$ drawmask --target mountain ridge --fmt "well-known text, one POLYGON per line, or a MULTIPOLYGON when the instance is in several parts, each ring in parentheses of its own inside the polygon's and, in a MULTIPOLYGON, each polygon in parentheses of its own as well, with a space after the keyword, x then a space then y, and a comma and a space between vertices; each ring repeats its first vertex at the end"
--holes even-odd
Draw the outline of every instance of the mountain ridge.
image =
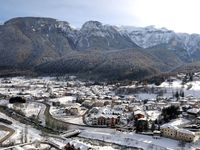
MULTIPOLYGON (((163 36, 167 38, 167 43, 160 42, 157 37, 153 40, 153 36, 151 37, 152 43, 156 44, 145 48, 137 44, 142 37, 143 33, 153 34, 157 34, 160 32, 169 32, 171 37, 171 31, 164 29, 158 32, 157 29, 147 28, 151 29, 151 33, 145 29, 145 33, 142 29, 129 35, 127 31, 123 31, 115 26, 105 25, 97 21, 89 21, 83 24, 80 29, 74 29, 67 21, 59 21, 53 18, 33 17, 19 17, 7 21, 2 25, 0 27, 0 60, 0 70, 11 68, 26 70, 31 70, 40 74, 64 74, 69 73, 82 74, 86 74, 86 76, 97 76, 101 78, 120 79, 124 79, 129 78, 134 79, 138 79, 142 78, 163 72, 167 72, 185 63, 191 62, 193 57, 194 60, 199 59, 198 56, 189 55, 188 51, 195 50, 191 54, 196 53, 196 48, 194 44, 190 50, 183 48, 184 43, 178 38, 176 34, 170 38, 163 36), (133 35, 136 37, 134 41, 133 35)), ((195 38, 197 43, 198 41, 197 37, 189 38, 188 39, 184 33, 184 38, 188 45, 192 45, 190 40, 195 38)))
POLYGON ((180 49, 185 50, 188 56, 187 55, 188 62, 197 61, 199 61, 200 59, 200 54, 199 56, 200 48, 200 35, 198 34, 178 33, 174 32, 174 31, 163 28, 158 29, 153 26, 148 26, 150 27, 132 27, 134 28, 128 27, 129 28, 123 27, 118 29, 120 32, 128 34, 132 40, 134 42, 141 47, 146 49, 163 44, 167 44, 169 49, 172 50, 177 50, 176 48, 180 49))

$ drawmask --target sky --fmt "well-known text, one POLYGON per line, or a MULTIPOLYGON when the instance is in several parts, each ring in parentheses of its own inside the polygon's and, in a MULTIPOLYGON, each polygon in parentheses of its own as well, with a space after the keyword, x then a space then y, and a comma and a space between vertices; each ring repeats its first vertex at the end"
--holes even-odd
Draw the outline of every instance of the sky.
POLYGON ((200 22, 199 18, 200 12, 200 0, 0 0, 0 24, 12 18, 17 17, 35 16, 36 17, 49 17, 69 22, 72 26, 79 27, 85 22, 90 20, 94 20, 102 22, 104 24, 119 25, 136 26, 143 27, 153 25, 159 28, 164 27, 168 29, 173 30, 177 32, 196 33, 200 33, 200 22))

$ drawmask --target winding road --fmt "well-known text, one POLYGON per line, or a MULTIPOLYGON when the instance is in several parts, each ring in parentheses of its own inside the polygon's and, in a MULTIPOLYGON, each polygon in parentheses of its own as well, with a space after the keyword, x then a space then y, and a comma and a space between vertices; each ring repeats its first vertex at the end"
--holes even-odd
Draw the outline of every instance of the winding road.
MULTIPOLYGON (((46 109, 40 112, 40 117, 42 112, 46 119, 47 116, 49 120, 54 122, 55 124, 53 125, 57 125, 56 128, 59 129, 59 126, 61 123, 63 127, 63 124, 66 128, 67 126, 67 130, 83 130, 92 131, 108 133, 114 133, 115 131, 115 129, 109 128, 93 127, 92 127, 85 125, 81 125, 69 123, 55 118, 51 115, 49 109, 50 111, 50 105, 47 104, 43 102, 37 102, 43 104, 46 106, 46 109)), ((11 128, 9 128, 4 125, 0 125, 0 129, 10 132, 6 136, 1 139, 0 140, 0 144, 2 143, 11 137, 15 132, 16 131, 11 128)), ((5 114, 4 111, 3 113, 5 114)), ((34 102, 36 102, 35 100, 34 102)), ((11 115, 10 117, 12 117, 11 115)), ((53 129, 55 129, 54 127, 53 129)))
POLYGON ((45 103, 41 103, 46 105, 45 116, 48 116, 49 119, 55 121, 58 125, 61 124, 65 124, 63 125, 67 126, 68 130, 73 130, 77 129, 82 130, 87 130, 101 132, 112 133, 116 130, 115 129, 109 128, 93 127, 92 127, 85 125, 81 125, 65 122, 63 121, 55 118, 51 115, 49 111, 50 109, 50 105, 49 105, 45 103))

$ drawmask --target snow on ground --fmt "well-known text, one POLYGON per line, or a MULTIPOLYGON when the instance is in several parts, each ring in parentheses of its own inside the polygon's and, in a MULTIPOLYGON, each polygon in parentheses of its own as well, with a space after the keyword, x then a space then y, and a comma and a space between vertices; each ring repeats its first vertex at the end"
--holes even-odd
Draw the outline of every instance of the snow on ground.
POLYGON ((78 115, 80 116, 73 116, 69 115, 71 116, 66 115, 66 114, 63 109, 58 109, 55 107, 50 107, 50 113, 54 118, 67 122, 75 124, 84 125, 83 121, 82 116, 78 115))
POLYGON ((188 120, 183 118, 180 118, 176 119, 170 121, 172 122, 167 123, 173 126, 179 126, 184 125, 191 122, 189 121, 191 120, 188 120))
POLYGON ((37 117, 42 110, 44 113, 45 105, 40 103, 34 102, 30 102, 32 103, 18 104, 8 104, 8 107, 16 110, 21 110, 24 114, 25 116, 30 117, 34 115, 37 117))
POLYGON ((186 84, 187 86, 191 85, 193 86, 189 89, 192 90, 199 91, 200 89, 200 81, 191 81, 193 82, 189 82, 186 84))
MULTIPOLYGON (((9 139, 4 142, 5 143, 11 142, 11 141, 15 143, 21 143, 21 133, 24 132, 25 132, 25 125, 9 117, 2 113, 0 113, 0 117, 4 118, 10 121, 12 121, 12 124, 10 125, 5 125, 9 128, 11 128, 15 130, 15 132, 9 139)), ((28 131, 27 136, 29 142, 32 141, 38 140, 41 141, 42 137, 40 136, 41 132, 40 131, 35 129, 30 126, 27 126, 28 131)))
POLYGON ((1 130, 0 131, 0 140, 6 136, 9 132, 1 130))
POLYGON ((161 113, 160 111, 156 110, 147 110, 146 113, 148 114, 149 118, 149 119, 154 120, 158 119, 158 118, 161 113))
POLYGON ((77 116, 71 117, 73 116, 69 117, 65 117, 59 118, 58 117, 56 118, 66 122, 80 125, 85 125, 83 122, 82 116, 76 117, 77 116))
POLYGON ((135 94, 137 98, 143 100, 148 99, 155 100, 157 95, 158 94, 146 93, 138 93, 140 94, 135 94))
MULTIPOLYGON (((173 150, 180 149, 179 145, 179 141, 174 140, 162 137, 159 139, 155 139, 151 136, 141 135, 140 134, 120 132, 117 131, 113 133, 105 133, 86 131, 82 131, 80 135, 78 136, 82 137, 95 139, 113 143, 126 146, 142 148, 145 150, 148 149, 164 150, 168 149, 169 150, 173 150)), ((196 148, 200 146, 200 144, 196 143, 189 144, 189 143, 185 145, 184 149, 187 150, 194 148, 196 148)))
POLYGON ((163 94, 168 97, 169 96, 171 95, 172 97, 172 93, 177 91, 178 90, 183 90, 185 94, 185 96, 191 95, 195 97, 200 98, 200 81, 193 81, 189 82, 184 85, 182 85, 182 81, 180 80, 176 80, 170 83, 166 81, 164 82, 159 86, 157 87, 165 88, 167 91, 168 92, 163 94))
POLYGON ((79 113, 76 115, 70 115, 66 113, 66 108, 68 108, 68 107, 64 108, 57 107, 51 106, 50 109, 50 113, 54 118, 67 122, 75 124, 84 125, 82 117, 82 115, 84 115, 87 110, 81 110, 80 106, 79 105, 81 104, 73 103, 68 103, 64 104, 69 106, 70 109, 71 105, 72 107, 75 106, 79 108, 80 108, 79 113))
POLYGON ((64 140, 52 138, 48 138, 48 140, 49 142, 55 144, 53 145, 57 145, 61 150, 67 143, 70 143, 71 146, 73 144, 76 148, 80 147, 81 149, 82 150, 87 150, 89 147, 85 144, 81 143, 77 140, 74 140, 70 139, 64 140))
POLYGON ((180 88, 184 85, 180 84, 183 82, 180 80, 176 80, 172 82, 166 82, 168 81, 163 82, 159 87, 169 87, 176 88, 180 88))
POLYGON ((48 101, 55 102, 60 102, 60 104, 69 104, 67 103, 74 101, 72 100, 76 100, 76 97, 70 96, 66 96, 59 98, 51 99, 48 101))
POLYGON ((34 149, 41 150, 45 150, 49 149, 47 150, 51 149, 51 146, 48 144, 41 144, 39 140, 38 142, 32 143, 34 144, 29 144, 24 146, 20 146, 18 145, 19 146, 14 146, 13 150, 22 150, 20 149, 25 150, 36 150, 34 149))
POLYGON ((84 142, 78 139, 73 138, 72 140, 71 138, 64 140, 52 138, 48 138, 48 140, 51 144, 52 143, 56 145, 59 145, 60 149, 64 147, 67 143, 70 143, 71 146, 72 144, 76 147, 78 148, 78 147, 82 150, 88 150, 88 148, 92 148, 96 150, 116 150, 110 146, 95 146, 89 143, 92 143, 90 142, 84 142))
POLYGON ((110 146, 102 146, 104 147, 98 146, 94 146, 92 147, 96 150, 116 150, 110 146))
POLYGON ((0 93, 3 94, 11 96, 15 96, 19 94, 19 93, 23 93, 24 95, 22 96, 31 98, 30 97, 34 96, 39 97, 37 96, 45 97, 49 97, 50 95, 48 91, 47 90, 47 86, 48 84, 54 82, 50 80, 54 79, 52 78, 31 78, 17 77, 13 77, 15 78, 10 78, 6 79, 0 78, 1 85, 0 89, 0 93))
MULTIPOLYGON (((115 149, 111 146, 101 146, 103 145, 99 146, 99 143, 97 147, 96 145, 98 144, 92 145, 94 143, 90 142, 85 142, 87 141, 84 142, 77 140, 74 140, 79 142, 79 143, 87 145, 89 147, 90 147, 95 150, 117 150, 115 149)), ((82 150, 82 149, 81 148, 81 150, 82 150)))

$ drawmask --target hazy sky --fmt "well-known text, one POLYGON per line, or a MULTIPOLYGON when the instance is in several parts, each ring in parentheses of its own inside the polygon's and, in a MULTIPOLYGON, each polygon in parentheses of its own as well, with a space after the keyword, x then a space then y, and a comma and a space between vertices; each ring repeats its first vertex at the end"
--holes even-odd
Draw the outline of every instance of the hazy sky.
POLYGON ((96 20, 101 22, 105 24, 120 25, 145 26, 154 25, 157 27, 165 27, 179 32, 196 33, 200 33, 200 0, 0 0, 0 21, 1 23, 11 18, 16 17, 31 16, 50 17, 70 22, 73 26, 80 27, 85 21, 92 20, 96 20))

